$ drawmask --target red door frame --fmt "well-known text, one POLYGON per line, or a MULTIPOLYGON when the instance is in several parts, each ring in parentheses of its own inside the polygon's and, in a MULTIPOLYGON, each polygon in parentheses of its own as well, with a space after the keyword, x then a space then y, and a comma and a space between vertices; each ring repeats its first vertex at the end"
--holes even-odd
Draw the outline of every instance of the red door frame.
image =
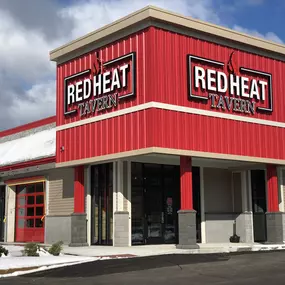
POLYGON ((45 225, 44 221, 45 213, 45 189, 46 185, 45 181, 36 181, 32 182, 22 183, 15 186, 16 195, 15 204, 16 213, 15 226, 15 242, 36 242, 43 243, 44 241, 45 225), (31 185, 34 189, 32 193, 19 193, 19 188, 21 187, 31 188, 31 185), (37 192, 37 185, 42 184, 42 191, 37 192), (23 219, 23 227, 19 229, 19 221, 23 219), (19 211, 24 208, 24 215, 19 216, 19 211), (20 205, 20 198, 24 198, 24 204, 20 205), (28 215, 28 209, 31 209, 32 214, 28 215), (42 196, 42 199, 39 203, 37 198, 42 196), (31 227, 28 227, 28 220, 30 223, 31 227), (36 212, 41 209, 40 213, 36 212), (38 227, 35 225, 41 225, 38 227), (30 203, 27 201, 30 200, 30 203))

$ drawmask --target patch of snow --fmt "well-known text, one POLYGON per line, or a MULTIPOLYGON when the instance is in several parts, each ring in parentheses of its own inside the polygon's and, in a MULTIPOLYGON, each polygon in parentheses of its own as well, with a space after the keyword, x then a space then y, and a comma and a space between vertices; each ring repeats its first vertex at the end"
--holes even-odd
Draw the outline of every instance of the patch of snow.
POLYGON ((47 157, 54 156, 56 149, 56 131, 54 127, 48 130, 44 130, 28 136, 5 142, 0 144, 0 166, 2 166, 14 164, 47 157))
MULTIPOLYGON (((94 258, 78 256, 56 256, 48 255, 50 256, 29 257, 25 256, 19 257, 13 257, 9 256, 2 259, 2 256, 0 259, 0 270, 4 270, 21 268, 36 267, 41 266, 46 266, 58 264, 63 264, 72 262, 76 262, 90 260, 94 260, 94 258)), ((95 260, 99 259, 100 258, 95 258, 95 260)))
MULTIPOLYGON (((98 258, 83 257, 73 256, 66 256, 63 258, 55 257, 51 256, 49 260, 45 257, 22 257, 23 261, 25 261, 30 265, 25 267, 34 267, 30 264, 36 264, 33 266, 40 266, 39 268, 25 271, 16 271, 12 273, 4 274, 0 275, 0 278, 6 277, 10 277, 28 274, 47 270, 53 269, 85 263, 95 261, 100 259, 98 258)), ((15 258, 10 258, 13 260, 13 264, 11 268, 22 268, 25 266, 18 267, 14 267, 14 264, 16 264, 15 258)), ((1 257, 0 259, 0 266, 1 264, 1 257)), ((26 262, 22 262, 21 264, 25 263, 26 262)))

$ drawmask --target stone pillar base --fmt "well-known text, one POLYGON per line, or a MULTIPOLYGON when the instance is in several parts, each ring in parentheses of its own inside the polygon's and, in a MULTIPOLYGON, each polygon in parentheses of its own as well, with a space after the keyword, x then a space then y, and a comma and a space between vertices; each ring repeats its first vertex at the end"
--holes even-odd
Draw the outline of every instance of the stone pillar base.
POLYGON ((236 219, 236 232, 239 237, 240 235, 240 242, 243 243, 252 243, 254 242, 253 231, 253 221, 252 212, 242 212, 236 219))
POLYGON ((71 242, 69 245, 70 247, 87 246, 88 246, 87 239, 87 225, 86 216, 88 216, 84 213, 73 213, 71 216, 71 242))
POLYGON ((197 245, 196 228, 196 211, 192 210, 181 210, 179 211, 178 212, 178 232, 179 242, 177 246, 175 246, 179 249, 196 249, 200 247, 197 245))
POLYGON ((284 239, 285 237, 284 233, 285 229, 285 213, 281 212, 270 212, 266 213, 266 217, 267 237, 267 243, 272 244, 273 244, 280 243, 278 244, 284 243, 284 239))
POLYGON ((129 246, 129 238, 130 240, 129 233, 129 212, 127 211, 118 211, 114 213, 114 243, 113 241, 114 246, 119 247, 125 247, 129 246))

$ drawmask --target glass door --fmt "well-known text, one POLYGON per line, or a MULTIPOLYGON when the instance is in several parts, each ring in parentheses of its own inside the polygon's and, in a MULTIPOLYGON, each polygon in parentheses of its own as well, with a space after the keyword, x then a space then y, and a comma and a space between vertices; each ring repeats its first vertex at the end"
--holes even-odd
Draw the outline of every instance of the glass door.
POLYGON ((0 186, 0 241, 4 241, 4 230, 5 222, 4 224, 5 210, 5 186, 0 186))
POLYGON ((93 166, 91 168, 91 196, 92 201, 91 214, 92 218, 91 231, 91 243, 99 245, 112 245, 113 241, 113 167, 112 162, 108 164, 104 164, 93 166))
MULTIPOLYGON (((149 244, 166 244, 164 243, 174 244, 178 242, 178 215, 177 213, 180 208, 180 166, 174 165, 147 164, 132 162, 132 245, 149 244)), ((197 167, 193 167, 193 192, 194 208, 197 212, 197 240, 200 241, 201 237, 201 231, 200 222, 201 218, 200 211, 200 169, 197 167)))
POLYGON ((144 190, 145 212, 145 216, 146 220, 145 227, 146 243, 154 244, 155 243, 163 243, 164 239, 164 219, 165 221, 163 204, 162 171, 162 165, 154 164, 145 164, 143 173, 144 177, 144 190))
POLYGON ((143 170, 143 164, 141 163, 132 162, 132 179, 131 183, 132 187, 132 196, 131 200, 132 206, 132 245, 138 245, 145 244, 145 223, 144 200, 144 181, 142 172, 143 170))
POLYGON ((193 201, 193 207, 196 212, 196 234, 197 242, 200 243, 201 241, 201 207, 200 188, 200 168, 198 167, 192 167, 192 181, 193 201))
POLYGON ((177 243, 178 239, 178 215, 177 213, 180 208, 180 170, 179 166, 168 165, 164 165, 163 168, 163 194, 164 218, 164 243, 177 243))
POLYGON ((267 208, 266 201, 266 190, 265 171, 263 170, 252 170, 251 173, 252 200, 253 215, 253 219, 254 237, 255 242, 264 242, 267 240, 266 229, 266 214, 267 208))
POLYGON ((44 224, 45 206, 44 189, 45 185, 44 182, 39 182, 41 183, 16 185, 16 242, 44 242, 44 224))

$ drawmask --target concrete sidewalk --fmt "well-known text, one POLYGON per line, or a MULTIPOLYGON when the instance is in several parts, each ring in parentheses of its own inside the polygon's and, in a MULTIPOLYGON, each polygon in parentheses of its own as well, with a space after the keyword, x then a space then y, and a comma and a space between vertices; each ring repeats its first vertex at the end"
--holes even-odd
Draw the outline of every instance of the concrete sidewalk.
POLYGON ((267 245, 255 243, 253 244, 237 244, 227 243, 221 244, 217 243, 217 244, 212 243, 210 244, 198 244, 200 248, 198 249, 176 249, 176 245, 147 245, 127 247, 99 246, 77 247, 72 247, 64 246, 63 251, 64 254, 93 257, 103 257, 122 258, 126 257, 163 255, 170 254, 200 254, 223 253, 237 252, 250 251, 266 251, 285 250, 285 244, 281 244, 267 245))

